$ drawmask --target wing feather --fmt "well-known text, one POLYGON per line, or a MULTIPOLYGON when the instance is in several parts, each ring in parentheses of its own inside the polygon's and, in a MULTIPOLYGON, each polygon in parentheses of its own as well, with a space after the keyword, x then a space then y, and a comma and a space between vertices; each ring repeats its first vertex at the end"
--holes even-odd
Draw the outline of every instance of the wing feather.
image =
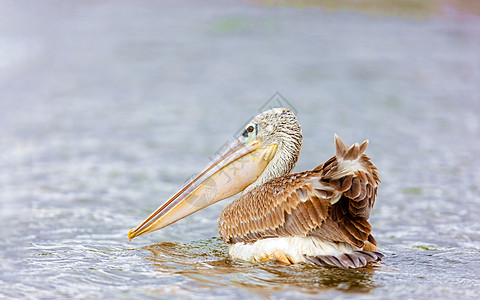
POLYGON ((368 219, 375 200, 379 179, 376 167, 371 162, 368 156, 364 154, 368 144, 367 140, 360 145, 356 144, 348 148, 337 136, 335 140, 336 150, 336 155, 326 162, 313 170, 272 179, 266 183, 251 190, 225 207, 220 217, 219 226, 220 234, 223 240, 229 243, 244 242, 253 242, 261 238, 300 236, 317 236, 323 239, 334 242, 346 242, 362 249, 366 241, 376 246, 368 219))

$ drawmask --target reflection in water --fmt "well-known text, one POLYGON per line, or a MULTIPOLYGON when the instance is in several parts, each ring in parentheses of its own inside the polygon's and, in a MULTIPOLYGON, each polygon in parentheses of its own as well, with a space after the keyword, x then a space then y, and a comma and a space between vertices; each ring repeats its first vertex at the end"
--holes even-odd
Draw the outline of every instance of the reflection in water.
POLYGON ((220 287, 233 286, 246 289, 257 294, 293 289, 308 293, 317 293, 332 289, 357 293, 366 293, 377 287, 373 281, 374 267, 351 270, 346 270, 335 268, 325 268, 301 264, 284 266, 275 262, 257 263, 252 263, 240 261, 234 261, 228 258, 227 246, 218 238, 188 243, 165 242, 143 247, 143 249, 150 251, 152 255, 146 258, 155 265, 160 276, 181 275, 193 281, 197 285, 204 288, 212 289, 220 287))

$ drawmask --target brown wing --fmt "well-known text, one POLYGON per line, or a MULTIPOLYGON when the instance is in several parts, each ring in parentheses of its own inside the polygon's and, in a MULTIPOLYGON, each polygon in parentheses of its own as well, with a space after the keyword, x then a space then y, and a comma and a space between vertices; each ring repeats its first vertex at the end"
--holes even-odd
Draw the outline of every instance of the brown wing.
POLYGON ((220 217, 219 226, 220 235, 226 243, 247 242, 253 242, 259 239, 275 237, 308 236, 317 236, 328 241, 339 242, 346 242, 361 248, 367 240, 376 245, 371 234, 371 226, 367 220, 374 203, 377 190, 377 186, 380 181, 375 167, 364 153, 367 147, 367 140, 360 145, 356 144, 348 149, 340 139, 335 137, 336 155, 325 163, 310 171, 288 175, 273 179, 266 183, 251 190, 225 207, 220 217))

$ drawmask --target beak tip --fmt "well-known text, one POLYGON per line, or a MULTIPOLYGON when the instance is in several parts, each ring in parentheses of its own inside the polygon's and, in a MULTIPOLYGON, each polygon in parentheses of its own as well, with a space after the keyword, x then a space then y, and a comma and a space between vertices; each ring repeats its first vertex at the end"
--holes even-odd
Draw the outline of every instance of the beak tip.
POLYGON ((135 237, 136 237, 136 234, 134 233, 134 229, 131 229, 128 234, 128 237, 130 241, 135 237))

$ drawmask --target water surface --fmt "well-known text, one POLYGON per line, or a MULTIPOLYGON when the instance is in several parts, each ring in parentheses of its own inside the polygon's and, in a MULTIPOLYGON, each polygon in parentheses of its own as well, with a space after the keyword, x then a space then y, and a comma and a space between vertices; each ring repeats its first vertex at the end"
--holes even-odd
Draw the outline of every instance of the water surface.
POLYGON ((480 292, 480 162, 480 57, 480 22, 475 5, 446 6, 442 1, 429 1, 427 5, 379 8, 338 6, 296 5, 279 7, 266 1, 237 3, 180 1, 120 3, 113 1, 80 2, 46 1, 35 4, 19 1, 3 1, 0 10, 0 296, 11 298, 86 298, 231 297, 236 298, 345 297, 374 298, 475 298, 480 292), (284 266, 273 263, 252 264, 228 259, 226 245, 218 238, 217 219, 226 202, 218 203, 167 228, 128 242, 127 233, 180 187, 188 177, 200 170, 220 147, 265 106, 269 99, 278 91, 296 111, 304 133, 304 145, 296 170, 312 169, 333 155, 333 136, 336 132, 347 144, 370 139, 368 153, 379 168, 382 181, 371 221, 380 250, 387 255, 382 265, 358 270, 337 270, 302 265, 284 266))

